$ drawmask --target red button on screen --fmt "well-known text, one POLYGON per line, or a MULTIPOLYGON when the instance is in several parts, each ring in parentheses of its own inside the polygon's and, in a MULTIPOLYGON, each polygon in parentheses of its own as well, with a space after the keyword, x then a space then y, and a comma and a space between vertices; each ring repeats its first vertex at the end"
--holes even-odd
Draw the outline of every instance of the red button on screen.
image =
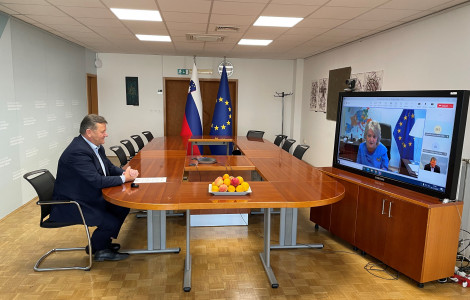
POLYGON ((439 108, 453 108, 453 104, 440 103, 436 106, 439 108))

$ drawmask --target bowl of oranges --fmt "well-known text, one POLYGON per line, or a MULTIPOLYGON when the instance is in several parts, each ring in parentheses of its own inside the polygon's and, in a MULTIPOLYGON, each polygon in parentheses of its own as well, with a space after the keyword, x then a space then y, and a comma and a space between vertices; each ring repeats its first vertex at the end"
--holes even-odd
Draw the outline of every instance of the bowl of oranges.
POLYGON ((209 186, 209 193, 216 195, 246 195, 252 193, 251 188, 248 182, 244 181, 244 179, 240 176, 235 177, 228 174, 225 174, 216 178, 209 186))

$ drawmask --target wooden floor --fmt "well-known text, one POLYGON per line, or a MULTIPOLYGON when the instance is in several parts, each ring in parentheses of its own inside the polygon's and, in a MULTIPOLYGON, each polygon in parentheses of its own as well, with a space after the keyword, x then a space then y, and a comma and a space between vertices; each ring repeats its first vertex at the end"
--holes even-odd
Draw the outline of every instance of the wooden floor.
MULTIPOLYGON (((191 235, 192 271, 192 289, 188 294, 182 291, 185 250, 185 217, 168 217, 167 222, 167 247, 182 247, 180 254, 148 254, 132 255, 126 260, 118 262, 95 262, 91 271, 75 271, 33 272, 33 265, 42 254, 55 247, 81 246, 85 244, 83 228, 41 229, 39 225, 39 207, 32 201, 0 221, 0 249, 1 253, 0 276, 0 299, 462 299, 470 297, 470 291, 454 283, 443 284, 435 282, 425 284, 424 288, 418 288, 415 282, 404 276, 399 276, 398 280, 393 280, 394 270, 389 273, 374 271, 373 275, 363 268, 370 262, 377 262, 368 256, 362 256, 346 244, 322 229, 316 230, 308 218, 309 209, 299 209, 299 219, 298 242, 303 243, 323 242, 325 249, 272 250, 271 264, 280 286, 276 289, 271 288, 259 257, 263 247, 263 215, 250 215, 249 226, 192 228, 191 235)), ((124 248, 146 248, 146 219, 128 215, 118 240, 124 248)), ((70 257, 70 253, 53 254, 46 265, 75 262, 86 263, 86 256, 84 251, 70 257)), ((278 243, 279 215, 273 215, 272 244, 278 243)))

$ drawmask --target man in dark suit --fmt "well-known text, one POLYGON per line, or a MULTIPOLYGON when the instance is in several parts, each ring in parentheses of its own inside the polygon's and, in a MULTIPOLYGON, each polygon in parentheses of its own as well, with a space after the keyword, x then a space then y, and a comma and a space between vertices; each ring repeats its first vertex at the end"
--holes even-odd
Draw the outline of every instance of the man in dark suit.
POLYGON ((430 163, 425 165, 424 168, 424 170, 431 171, 431 172, 440 173, 440 168, 436 163, 437 161, 435 157, 431 157, 430 162, 430 163))
MULTIPOLYGON (((127 258, 128 254, 118 252, 120 245, 111 243, 111 238, 117 238, 121 227, 130 209, 111 204, 103 199, 102 188, 121 185, 125 182, 132 181, 138 176, 138 171, 128 167, 125 171, 113 165, 106 156, 103 145, 107 136, 106 129, 107 121, 101 116, 90 114, 83 119, 80 125, 80 135, 74 138, 70 144, 64 151, 59 159, 56 180, 54 188, 53 199, 67 199, 77 201, 81 206, 87 225, 92 226, 97 226, 91 238, 92 249, 95 261, 112 260, 121 260, 127 258)), ((77 208, 73 205, 57 205, 52 207, 51 220, 59 222, 64 221, 81 223, 81 219, 77 208)))

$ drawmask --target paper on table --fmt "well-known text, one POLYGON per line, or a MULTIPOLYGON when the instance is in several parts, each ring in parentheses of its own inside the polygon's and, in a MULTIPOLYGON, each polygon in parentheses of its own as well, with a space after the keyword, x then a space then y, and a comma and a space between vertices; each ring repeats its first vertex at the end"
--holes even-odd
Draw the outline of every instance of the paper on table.
POLYGON ((150 178, 136 178, 134 181, 134 183, 159 183, 166 182, 166 177, 152 177, 150 178))

